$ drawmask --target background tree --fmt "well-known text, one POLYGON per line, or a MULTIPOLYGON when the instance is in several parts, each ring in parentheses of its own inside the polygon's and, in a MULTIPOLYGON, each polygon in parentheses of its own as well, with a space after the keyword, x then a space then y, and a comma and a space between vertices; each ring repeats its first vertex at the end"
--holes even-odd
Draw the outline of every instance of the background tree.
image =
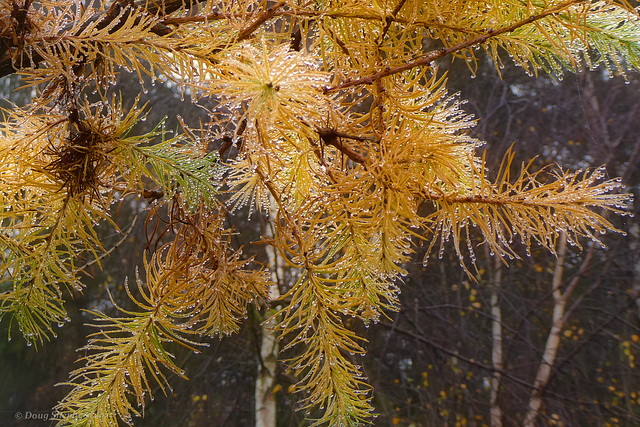
MULTIPOLYGON (((497 272, 495 262, 483 251, 478 252, 479 275, 475 283, 459 273, 456 258, 439 260, 436 268, 425 268, 419 263, 412 264, 401 298, 401 311, 392 320, 368 331, 369 354, 364 364, 377 392, 377 407, 387 408, 377 422, 404 425, 414 424, 491 422, 492 379, 499 378, 496 407, 504 425, 523 423, 552 322, 553 297, 551 284, 559 259, 533 248, 531 258, 510 263, 510 268, 497 272), (500 324, 502 332, 502 368, 497 370, 492 359, 492 325, 500 324), (499 319, 495 315, 494 292, 498 295, 499 319)), ((556 358, 551 367, 550 383, 542 390, 543 402, 538 425, 634 425, 638 423, 637 390, 639 382, 634 367, 639 333, 635 305, 637 294, 633 288, 637 250, 630 250, 629 237, 614 235, 602 236, 607 249, 593 247, 582 253, 568 246, 560 290, 569 300, 556 358)), ((468 94, 467 109, 481 118, 476 130, 481 138, 487 140, 488 150, 508 147, 510 141, 517 140, 525 158, 542 151, 536 162, 540 166, 556 161, 578 168, 596 164, 604 159, 598 147, 605 139, 588 126, 591 115, 587 113, 590 105, 599 105, 598 122, 606 123, 609 141, 617 141, 609 165, 621 168, 608 173, 624 176, 625 188, 637 192, 637 122, 631 119, 636 107, 637 76, 631 76, 628 83, 620 76, 614 77, 602 70, 589 75, 568 75, 561 81, 544 78, 536 80, 528 79, 509 66, 502 70, 500 79, 490 63, 483 63, 471 84, 452 78, 450 84, 468 94), (595 100, 586 96, 583 84, 592 78, 595 100)), ((631 231, 637 222, 624 216, 615 222, 620 229, 631 231)), ((458 76, 460 71, 451 70, 449 75, 458 76)))
POLYGON ((532 162, 516 171, 509 150, 491 181, 484 158, 475 153, 481 142, 468 134, 473 123, 456 98, 448 96, 435 62, 448 56, 466 59, 473 71, 477 64, 476 48, 482 47, 499 69, 502 49, 530 74, 543 70, 561 76, 564 68, 577 69, 581 63, 637 68, 638 15, 627 2, 568 1, 533 4, 526 2, 416 2, 339 4, 253 3, 116 2, 106 5, 5 1, 3 5, 0 74, 18 72, 35 92, 33 104, 8 110, 0 152, 2 156, 4 274, 2 316, 16 324, 29 344, 38 344, 55 334, 52 326, 67 321, 64 293, 80 292, 82 267, 106 250, 94 229, 99 220, 116 225, 111 206, 131 193, 153 201, 150 217, 158 244, 131 286, 122 287, 138 307, 117 318, 95 310, 97 331, 83 349, 85 366, 72 372, 69 393, 59 404, 60 424, 114 425, 118 419, 130 422, 157 386, 167 391, 169 373, 185 376, 166 346, 172 342, 198 352, 197 336, 236 333, 251 301, 266 298, 270 284, 268 272, 250 266, 234 243, 225 218, 243 205, 269 210, 269 196, 276 201, 273 238, 264 238, 298 271, 282 296, 278 330, 302 407, 319 424, 357 424, 370 419, 372 397, 356 355, 365 351, 358 324, 378 321, 383 310, 398 310, 398 287, 415 240, 427 240, 427 260, 433 247, 440 257, 449 239, 466 275, 474 276, 473 228, 478 229, 488 253, 501 259, 515 258, 519 243, 528 251, 533 240, 556 254, 558 239, 578 244, 582 236, 600 243, 599 234, 616 227, 593 207, 624 215, 627 196, 613 193, 620 181, 604 179, 604 169, 574 172, 539 170, 532 162), (128 107, 107 91, 120 69, 172 82, 196 103, 210 105, 209 120, 198 127, 182 121, 173 137, 161 126, 136 136, 131 129, 146 116, 140 102, 128 107), (219 162, 215 149, 228 159, 219 162), (164 208, 168 219, 159 223, 164 208))

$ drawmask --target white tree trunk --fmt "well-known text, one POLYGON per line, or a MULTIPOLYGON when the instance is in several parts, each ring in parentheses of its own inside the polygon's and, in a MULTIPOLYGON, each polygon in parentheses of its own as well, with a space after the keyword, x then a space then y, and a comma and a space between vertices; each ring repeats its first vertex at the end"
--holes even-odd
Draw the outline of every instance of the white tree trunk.
POLYGON ((560 239, 560 245, 557 252, 558 256, 555 264, 555 268, 552 283, 552 292, 554 303, 552 318, 552 325, 547 340, 541 362, 538 368, 536 379, 534 383, 534 389, 531 394, 527 412, 524 423, 524 427, 533 427, 539 414, 542 403, 542 392, 549 380, 551 372, 558 350, 562 332, 566 320, 564 316, 566 301, 566 296, 562 294, 560 287, 562 281, 566 251, 566 245, 567 241, 566 234, 562 233, 560 239))
MULTIPOLYGON (((274 392, 275 378, 279 349, 279 345, 272 332, 277 325, 277 321, 274 317, 261 324, 260 364, 256 381, 255 392, 255 427, 276 427, 276 397, 274 392)), ((265 250, 268 258, 271 278, 274 283, 270 290, 269 295, 271 301, 277 300, 280 296, 278 284, 283 277, 283 269, 279 254, 273 246, 267 245, 265 250)), ((273 232, 270 223, 266 223, 265 237, 273 237, 273 232)), ((272 208, 272 218, 275 217, 275 210, 272 208)))
MULTIPOLYGON (((634 275, 632 285, 632 289, 633 295, 640 296, 640 227, 634 223, 630 229, 630 233, 632 237, 630 245, 631 250, 633 255, 634 265, 634 275)), ((636 304, 637 316, 640 320, 640 298, 636 298, 636 304)))
POLYGON ((501 286, 502 272, 502 261, 496 257, 495 264, 493 282, 491 288, 490 306, 492 318, 492 365, 494 369, 490 384, 491 388, 490 393, 490 423, 491 427, 502 427, 502 416, 501 409, 498 403, 498 398, 503 366, 503 343, 502 328, 501 309, 499 303, 499 291, 501 286))
POLYGON ((273 320, 262 325, 262 336, 260 349, 262 364, 259 368, 255 389, 255 427, 276 427, 276 400, 274 392, 274 386, 275 372, 277 363, 278 343, 270 333, 276 323, 273 320))

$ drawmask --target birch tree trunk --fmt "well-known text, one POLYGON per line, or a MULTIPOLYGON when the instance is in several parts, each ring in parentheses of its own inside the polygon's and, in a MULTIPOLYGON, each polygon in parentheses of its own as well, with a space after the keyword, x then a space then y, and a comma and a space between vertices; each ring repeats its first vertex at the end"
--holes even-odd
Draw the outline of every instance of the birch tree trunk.
POLYGON ((558 256, 555 265, 554 273, 552 281, 552 292, 554 304, 552 318, 552 325, 547 340, 541 362, 538 368, 536 379, 534 383, 534 389, 531 394, 527 412, 524 423, 524 427, 533 427, 539 414, 542 403, 542 392, 549 380, 553 364, 554 364, 562 333, 566 320, 564 315, 567 295, 563 295, 560 286, 562 282, 567 245, 567 238, 565 233, 561 233, 559 248, 557 252, 558 256))
MULTIPOLYGON (((632 254, 633 266, 633 276, 632 289, 633 295, 640 296, 640 228, 637 224, 633 224, 630 229, 631 238, 630 249, 632 254)), ((636 298, 636 318, 639 325, 640 323, 640 298, 636 298)))
POLYGON ((494 369, 490 384, 491 388, 490 395, 490 423, 491 427, 502 427, 502 412, 498 400, 503 364, 503 345, 502 326, 501 309, 499 303, 499 291, 501 287, 502 273, 502 261, 496 258, 495 262, 493 282, 491 288, 490 306, 492 318, 492 365, 494 369))
MULTIPOLYGON (((276 427, 276 399, 274 391, 275 379, 279 349, 278 343, 272 333, 278 322, 274 317, 261 324, 260 363, 255 389, 255 427, 276 427)), ((283 277, 282 263, 276 249, 270 245, 266 245, 266 252, 271 273, 271 279, 274 284, 270 289, 269 296, 271 301, 275 301, 280 297, 279 284, 283 277)), ((273 238, 273 230, 271 225, 268 221, 264 235, 268 238, 273 238)), ((272 208, 272 213, 276 212, 272 208)))

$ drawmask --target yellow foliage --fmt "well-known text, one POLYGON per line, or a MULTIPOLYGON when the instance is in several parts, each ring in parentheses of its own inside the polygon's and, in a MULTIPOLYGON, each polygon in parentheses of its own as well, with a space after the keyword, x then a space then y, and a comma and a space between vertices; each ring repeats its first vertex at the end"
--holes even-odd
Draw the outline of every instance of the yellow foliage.
MULTIPOLYGON (((482 142, 469 136, 475 120, 462 111, 460 98, 447 94, 445 77, 435 62, 444 57, 464 59, 474 73, 480 47, 499 69, 505 52, 530 75, 543 70, 558 76, 584 62, 623 69, 640 67, 640 17, 626 2, 573 0, 540 2, 500 1, 277 1, 184 1, 180 0, 91 2, 62 0, 31 2, 0 0, 0 76, 17 72, 35 94, 32 104, 7 110, 0 131, 0 237, 3 283, 0 314, 16 322, 29 345, 54 336, 51 325, 68 321, 63 305, 67 289, 81 290, 82 256, 98 261, 105 251, 94 229, 99 220, 113 223, 111 205, 132 194, 169 207, 171 240, 142 261, 145 274, 135 279, 140 295, 136 309, 117 319, 95 312, 97 332, 89 338, 82 367, 71 373, 71 391, 59 405, 60 425, 115 425, 141 413, 154 385, 167 386, 166 371, 184 376, 164 347, 170 341, 196 349, 198 336, 236 332, 250 302, 266 298, 269 276, 232 246, 223 219, 241 205, 270 212, 275 235, 265 242, 275 247, 298 272, 282 299, 276 334, 299 352, 287 363, 299 382, 288 391, 299 393, 302 409, 323 408, 315 424, 358 425, 372 418, 370 385, 353 355, 365 353, 365 339, 351 330, 345 318, 373 322, 398 307, 399 288, 416 241, 441 254, 449 241, 470 277, 475 257, 470 234, 479 232, 492 253, 501 258, 514 258, 513 239, 554 249, 561 233, 578 246, 582 238, 594 239, 614 226, 594 209, 624 214, 628 196, 615 192, 621 182, 604 178, 604 168, 589 171, 537 170, 526 164, 512 177, 514 152, 507 152, 494 182, 489 179, 484 156, 477 154, 482 142), (146 116, 144 105, 124 109, 118 96, 105 95, 118 74, 127 72, 171 84, 211 111, 211 121, 198 132, 185 125, 170 139, 161 127, 140 136, 130 135, 135 124, 146 116), (237 145, 237 150, 224 165, 209 147, 222 141, 237 145), (91 92, 100 102, 87 101, 91 92), (426 51, 435 42, 443 47, 426 51)), ((470 305, 481 307, 472 292, 470 305)))

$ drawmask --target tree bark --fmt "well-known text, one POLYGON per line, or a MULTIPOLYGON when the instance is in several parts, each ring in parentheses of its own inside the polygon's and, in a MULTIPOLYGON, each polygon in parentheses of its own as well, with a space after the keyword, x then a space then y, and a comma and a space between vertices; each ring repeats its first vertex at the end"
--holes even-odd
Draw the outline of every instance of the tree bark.
POLYGON ((563 232, 560 237, 560 243, 552 281, 552 292, 554 304, 552 318, 552 325, 547 340, 541 362, 538 368, 536 379, 534 383, 534 389, 531 394, 527 412, 523 426, 526 427, 533 427, 539 414, 542 403, 542 392, 548 383, 553 365, 555 361, 562 333, 566 320, 564 315, 567 295, 563 295, 560 286, 562 282, 567 245, 567 236, 563 232))
POLYGON ((279 349, 278 343, 270 333, 276 325, 276 321, 272 319, 262 324, 261 330, 262 334, 260 346, 260 354, 262 362, 258 372, 255 389, 255 427, 276 427, 276 400, 274 391, 275 379, 275 372, 277 365, 277 357, 279 349))
POLYGON ((490 306, 492 318, 492 365, 494 369, 490 384, 490 423, 491 427, 502 427, 502 414, 498 399, 503 367, 503 345, 502 326, 501 309, 499 303, 499 292, 501 287, 502 275, 502 261, 496 257, 495 262, 493 282, 491 286, 490 306))
MULTIPOLYGON (((260 363, 255 389, 255 427, 276 427, 276 398, 274 390, 279 347, 278 342, 272 333, 278 322, 273 316, 261 324, 260 363)), ((280 297, 279 284, 283 277, 283 266, 277 250, 272 245, 267 245, 265 249, 269 263, 273 284, 270 289, 269 296, 270 301, 275 301, 280 297)), ((264 235, 268 238, 273 238, 274 234, 271 224, 267 222, 264 235)), ((271 208, 271 218, 276 218, 275 209, 271 208)))

